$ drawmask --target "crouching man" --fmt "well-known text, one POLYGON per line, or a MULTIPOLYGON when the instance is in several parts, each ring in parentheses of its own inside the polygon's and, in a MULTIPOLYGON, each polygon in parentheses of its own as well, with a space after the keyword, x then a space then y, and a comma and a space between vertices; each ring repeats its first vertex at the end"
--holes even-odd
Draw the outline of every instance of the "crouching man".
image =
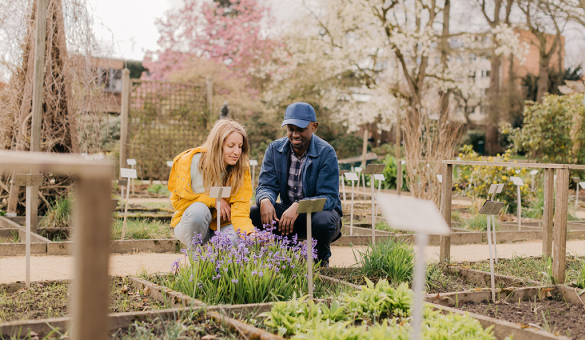
POLYGON ((314 134, 318 126, 314 109, 308 103, 298 102, 287 107, 282 127, 286 126, 287 136, 271 143, 265 152, 256 193, 256 205, 251 207, 250 217, 255 227, 261 229, 272 221, 276 221, 276 228, 273 232, 279 235, 296 235, 301 239, 306 239, 306 215, 297 213, 299 202, 304 199, 327 198, 323 212, 312 213, 312 237, 317 240, 317 255, 322 267, 328 267, 331 254, 330 244, 341 236, 341 218, 343 214, 339 192, 339 170, 337 156, 332 146, 314 134), (280 203, 275 202, 280 194, 280 203))

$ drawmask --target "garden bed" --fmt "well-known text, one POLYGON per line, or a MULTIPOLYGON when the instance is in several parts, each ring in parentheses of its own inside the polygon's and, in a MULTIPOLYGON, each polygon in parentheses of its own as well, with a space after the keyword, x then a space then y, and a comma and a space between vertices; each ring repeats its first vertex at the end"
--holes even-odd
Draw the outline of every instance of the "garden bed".
MULTIPOLYGON (((68 315, 70 298, 70 281, 43 281, 41 282, 32 282, 30 288, 26 289, 22 283, 0 285, 0 323, 18 320, 29 320, 62 317, 68 315)), ((141 291, 132 288, 128 279, 123 277, 112 277, 110 295, 110 313, 141 311, 164 308, 164 304, 141 291)))

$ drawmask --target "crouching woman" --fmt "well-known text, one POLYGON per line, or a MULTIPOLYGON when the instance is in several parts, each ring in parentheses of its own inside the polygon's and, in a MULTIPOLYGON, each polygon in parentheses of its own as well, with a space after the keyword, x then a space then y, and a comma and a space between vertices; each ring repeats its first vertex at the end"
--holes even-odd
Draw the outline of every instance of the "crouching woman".
POLYGON ((249 170, 249 146, 246 132, 242 125, 230 119, 224 119, 216 122, 203 145, 183 152, 174 158, 168 184, 168 188, 171 193, 171 202, 175 211, 171 223, 177 238, 189 248, 192 244, 194 237, 201 238, 201 242, 206 243, 219 229, 222 234, 227 234, 233 245, 237 243, 240 236, 251 233, 253 228, 249 215, 252 192, 251 178, 249 170), (215 198, 209 198, 210 189, 217 186, 226 187, 231 187, 231 193, 229 199, 221 198, 217 207, 215 198), (217 213, 220 214, 221 224, 218 229, 217 222, 217 213))

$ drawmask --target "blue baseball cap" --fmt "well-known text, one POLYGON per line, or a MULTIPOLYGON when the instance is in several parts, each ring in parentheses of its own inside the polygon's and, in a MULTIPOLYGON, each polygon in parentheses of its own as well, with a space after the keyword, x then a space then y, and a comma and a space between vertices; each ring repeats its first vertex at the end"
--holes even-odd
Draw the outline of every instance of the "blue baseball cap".
POLYGON ((290 124, 294 125, 300 128, 306 128, 310 122, 316 122, 316 116, 314 108, 310 104, 302 102, 297 102, 288 106, 285 112, 284 120, 281 127, 290 124))

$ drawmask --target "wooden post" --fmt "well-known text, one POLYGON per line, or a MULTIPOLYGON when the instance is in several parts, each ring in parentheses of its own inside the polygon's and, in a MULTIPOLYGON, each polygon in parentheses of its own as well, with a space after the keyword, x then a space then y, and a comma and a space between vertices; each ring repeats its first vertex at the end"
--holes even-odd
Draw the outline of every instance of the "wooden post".
POLYGON ((563 284, 565 281, 565 264, 566 248, 567 226, 569 183, 569 169, 567 168, 557 169, 556 198, 554 221, 554 237, 553 260, 553 276, 557 284, 563 284))
POLYGON ((122 78, 123 86, 122 90, 121 107, 121 120, 120 151, 119 168, 127 168, 128 151, 129 135, 129 121, 130 99, 131 84, 130 77, 130 72, 126 67, 122 72, 122 78))
POLYGON ((550 257, 552 254, 553 228, 553 217, 554 195, 554 169, 546 168, 544 171, 544 201, 543 224, 543 242, 542 249, 543 257, 550 257))
MULTIPOLYGON (((363 145, 362 156, 362 162, 361 166, 365 171, 366 165, 366 159, 367 149, 368 135, 368 131, 366 127, 364 127, 363 145)), ((365 194, 365 182, 364 184, 364 196, 365 194)))
MULTIPOLYGON (((441 209, 441 212, 448 226, 451 227, 451 215, 452 193, 452 183, 453 165, 449 164, 443 164, 442 175, 441 209)), ((441 236, 440 247, 440 261, 444 262, 448 262, 450 259, 450 236, 441 236)))
MULTIPOLYGON (((46 43, 46 29, 47 7, 47 0, 37 0, 36 13, 36 34, 34 64, 32 109, 31 128, 31 140, 30 151, 37 152, 41 151, 41 126, 43 106, 42 108, 44 88, 44 70, 46 43)), ((30 228, 32 232, 37 232, 38 212, 38 197, 39 187, 35 186, 27 190, 27 201, 30 194, 30 228)))
POLYGON ((110 286, 109 288, 108 263, 111 222, 111 180, 110 176, 94 177, 79 176, 77 180, 77 185, 74 215, 74 275, 71 305, 72 325, 72 339, 76 340, 85 339, 106 340, 109 335, 108 319, 109 297, 110 286))

